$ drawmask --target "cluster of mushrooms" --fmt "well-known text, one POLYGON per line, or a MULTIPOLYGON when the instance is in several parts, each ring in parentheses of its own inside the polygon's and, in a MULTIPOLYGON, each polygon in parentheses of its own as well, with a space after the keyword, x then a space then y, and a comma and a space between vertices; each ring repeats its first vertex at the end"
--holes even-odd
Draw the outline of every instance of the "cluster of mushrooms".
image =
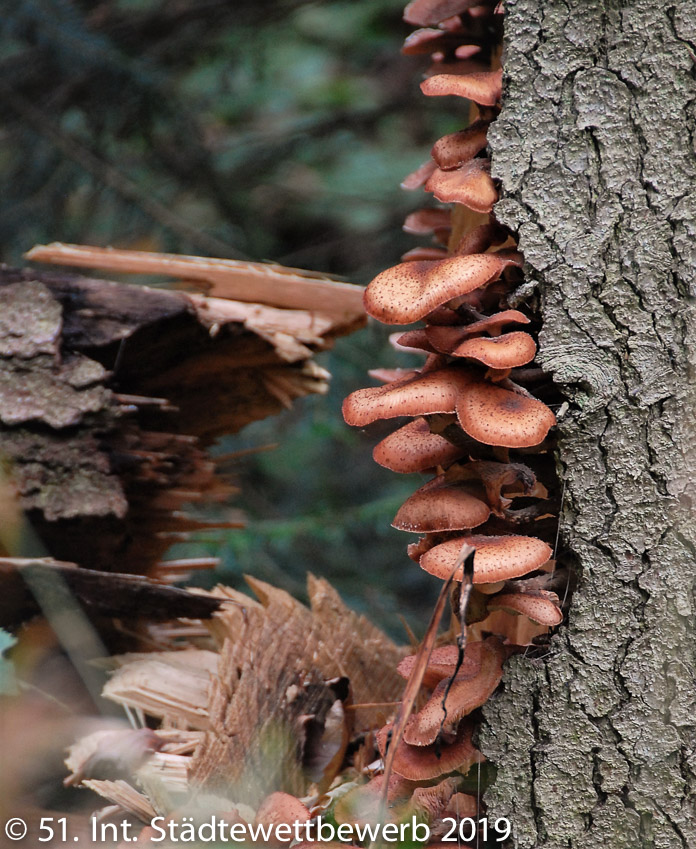
MULTIPOLYGON (((482 757, 472 744, 472 714, 498 687, 505 658, 563 620, 558 597, 552 590, 552 510, 548 492, 555 483, 547 437, 556 420, 550 408, 529 390, 545 395, 548 384, 540 370, 531 365, 535 356, 534 319, 509 303, 521 279, 522 259, 510 234, 490 214, 498 195, 486 153, 487 130, 499 111, 503 76, 497 56, 502 8, 484 0, 414 0, 405 10, 404 20, 419 27, 405 42, 404 53, 432 55, 433 62, 421 87, 426 96, 452 95, 472 102, 468 127, 439 139, 432 148, 431 159, 403 182, 407 189, 423 186, 442 204, 409 214, 403 229, 414 234, 432 234, 433 243, 408 251, 401 263, 378 274, 365 290, 366 313, 388 326, 421 322, 420 326, 391 336, 394 347, 426 357, 419 369, 379 369, 370 373, 383 384, 353 392, 343 404, 345 422, 361 428, 379 419, 410 418, 374 448, 374 461, 395 472, 433 474, 400 508, 392 525, 423 536, 408 547, 408 555, 430 574, 446 580, 455 569, 464 543, 475 548, 472 587, 467 612, 468 640, 463 661, 457 670, 458 647, 448 644, 433 649, 422 685, 431 692, 423 706, 409 718, 391 764, 396 779, 431 780, 454 770, 465 771, 482 757)), ((391 723, 378 732, 377 741, 383 758, 390 738, 391 723)), ((405 659, 398 670, 408 679, 416 657, 405 659)))

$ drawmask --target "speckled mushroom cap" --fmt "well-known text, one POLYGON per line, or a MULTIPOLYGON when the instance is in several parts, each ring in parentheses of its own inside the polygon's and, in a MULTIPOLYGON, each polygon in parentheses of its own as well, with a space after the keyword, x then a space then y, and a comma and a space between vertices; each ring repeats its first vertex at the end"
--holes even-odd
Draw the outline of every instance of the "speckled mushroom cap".
MULTIPOLYGON (((457 664, 459 652, 457 645, 449 645, 433 648, 422 681, 423 686, 433 689, 442 680, 451 676, 457 664)), ((416 665, 418 655, 411 655, 402 659, 397 668, 397 672, 406 679, 410 677, 416 665)))
POLYGON ((426 182, 425 189, 433 194, 437 200, 447 203, 459 203, 476 212, 489 214, 498 198, 498 194, 490 174, 490 162, 486 159, 478 158, 473 159, 454 170, 444 170, 437 168, 426 182))
POLYGON ((502 677, 502 664, 505 658, 505 650, 501 641, 495 637, 489 637, 483 641, 470 643, 466 646, 465 661, 452 682, 444 680, 439 683, 424 707, 407 722, 404 733, 404 741, 410 745, 422 746, 434 743, 442 729, 449 729, 464 716, 483 704, 490 696, 499 684, 502 677))
POLYGON ((272 793, 262 801, 256 813, 255 822, 268 825, 291 824, 295 822, 306 822, 311 818, 306 806, 297 798, 286 792, 277 791, 272 793))
POLYGON ((489 122, 478 120, 467 128, 441 137, 434 145, 431 151, 431 155, 438 167, 443 170, 450 170, 458 168, 470 160, 486 147, 489 122))
POLYGON ((399 331, 390 335, 389 342, 396 350, 401 351, 436 353, 436 349, 432 346, 427 337, 425 329, 415 329, 402 333, 399 331))
POLYGON ((427 483, 406 500, 397 513, 392 526, 398 529, 412 532, 421 533, 467 529, 477 527, 489 518, 491 511, 485 500, 483 487, 474 483, 448 483, 441 474, 427 483))
POLYGON ((403 416, 419 416, 437 413, 453 413, 462 394, 472 379, 468 372, 460 368, 449 367, 422 374, 410 375, 379 387, 371 387, 355 391, 343 401, 343 413, 345 421, 350 425, 363 426, 379 419, 385 419, 403 416))
POLYGON ((494 106, 501 96, 502 92, 502 70, 483 72, 477 72, 469 74, 437 74, 428 78, 421 83, 421 90, 428 96, 438 96, 453 95, 463 97, 473 101, 481 105, 494 106))
POLYGON ((556 418, 552 412, 543 402, 525 395, 502 388, 484 380, 471 384, 457 405, 457 416, 462 429, 469 435, 483 444, 515 448, 536 446, 544 440, 550 428, 556 424, 556 418))
POLYGON ((472 254, 452 257, 437 261, 415 261, 399 264, 387 269, 376 276, 365 290, 364 303, 368 314, 386 324, 407 324, 419 320, 447 301, 470 292, 497 279, 509 263, 509 259, 490 254, 472 254))
POLYGON ((551 627, 559 625, 564 620, 558 597, 555 593, 541 590, 531 592, 499 593, 491 598, 488 603, 488 608, 492 610, 499 609, 525 616, 534 622, 551 627))
MULTIPOLYGON (((466 339, 447 352, 450 356, 472 358, 494 369, 509 369, 521 366, 531 362, 536 354, 536 344, 530 335, 521 331, 516 331, 491 338, 479 337, 466 339)), ((430 342, 430 338, 426 333, 426 339, 430 342)))
POLYGON ((427 421, 422 418, 416 418, 378 443, 373 450, 373 458, 377 463, 397 473, 413 473, 440 466, 446 466, 465 454, 464 449, 454 445, 444 438, 431 432, 427 421))
MULTIPOLYGON (((459 723, 454 741, 448 744, 424 746, 410 746, 402 740, 396 751, 393 762, 393 772, 409 780, 420 781, 429 780, 457 769, 466 772, 472 764, 484 760, 483 755, 472 745, 473 724, 466 720, 459 723)), ((379 749, 383 757, 386 753, 387 745, 392 727, 391 723, 382 728, 376 736, 379 749)))
MULTIPOLYGON (((456 563, 463 543, 477 548, 474 558, 474 583, 490 583, 519 577, 537 569, 549 560, 552 554, 550 546, 541 540, 534 537, 515 535, 496 536, 478 535, 469 535, 445 541, 425 552, 420 559, 420 566, 426 571, 444 580, 449 576, 456 563)), ((462 580, 461 572, 454 576, 456 580, 462 580)))

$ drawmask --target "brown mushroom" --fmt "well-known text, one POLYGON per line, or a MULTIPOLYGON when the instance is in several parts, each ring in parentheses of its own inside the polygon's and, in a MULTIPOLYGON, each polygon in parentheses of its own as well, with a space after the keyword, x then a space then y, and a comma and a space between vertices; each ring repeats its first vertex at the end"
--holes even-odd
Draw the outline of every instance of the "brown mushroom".
POLYGON ((464 255, 469 254, 482 253, 488 250, 491 245, 496 245, 504 243, 507 237, 503 229, 495 222, 488 221, 464 232, 459 240, 454 246, 452 250, 452 254, 464 255))
POLYGON ((453 777, 444 780, 433 786, 425 787, 418 787, 412 792, 411 802, 412 808, 424 812, 430 820, 442 815, 456 792, 461 782, 460 778, 453 777))
POLYGON ((418 373, 409 375, 380 387, 370 387, 353 392, 343 401, 343 416, 348 425, 364 426, 374 421, 402 416, 418 416, 439 413, 453 413, 465 389, 470 383, 472 378, 468 372, 460 368, 449 367, 422 374, 418 373))
POLYGON ((429 159, 403 179, 400 185, 404 190, 415 190, 424 185, 437 166, 432 159, 429 159))
POLYGON ((433 194, 439 201, 447 203, 459 203, 476 212, 489 213, 498 198, 498 194, 490 174, 490 160, 478 158, 473 159, 456 169, 447 171, 437 168, 426 182, 425 189, 433 194))
MULTIPOLYGON (((421 746, 410 746, 402 740, 395 753, 392 768, 396 774, 413 781, 426 781, 455 770, 467 773, 473 763, 481 762, 485 759, 472 743, 473 724, 465 720, 458 725, 453 742, 444 742, 439 745, 421 746)), ((377 733, 377 741, 380 753, 385 756, 393 724, 388 724, 377 733)))
POLYGON ((402 263, 387 269, 376 276, 365 290, 364 303, 368 314, 386 324, 408 324, 417 321, 452 299, 464 295, 497 279, 509 262, 492 254, 474 254, 462 256, 455 256, 435 262, 421 261, 402 263))
POLYGON ((467 644, 464 662, 453 680, 444 680, 439 683, 423 708, 408 720, 404 733, 404 741, 410 745, 423 746, 433 744, 440 734, 449 730, 463 717, 484 703, 498 686, 502 677, 502 664, 506 655, 503 645, 497 637, 490 637, 482 641, 467 644))
POLYGON ((403 21, 416 26, 435 26, 445 20, 461 13, 478 4, 481 0, 413 0, 406 7, 403 14, 403 21))
MULTIPOLYGON (((552 550, 548 544, 537 538, 517 535, 494 536, 480 535, 471 535, 448 540, 435 546, 423 554, 420 560, 420 566, 427 572, 443 579, 448 577, 455 565, 463 544, 473 545, 476 549, 474 560, 474 583, 489 583, 519 577, 540 568, 552 556, 552 550)), ((460 572, 455 579, 462 580, 460 572)))
MULTIPOLYGON (((456 666, 459 654, 458 646, 448 645, 434 648, 430 656, 422 681, 422 685, 430 689, 434 689, 440 681, 451 676, 456 666)), ((410 677, 416 665, 418 655, 410 655, 402 659, 397 668, 397 672, 406 679, 410 677)))
POLYGON ((427 421, 422 418, 417 418, 388 436, 375 446, 372 458, 379 464, 397 473, 413 473, 440 466, 446 466, 463 455, 464 449, 457 447, 446 439, 431 432, 427 421))
POLYGON ((431 151, 431 155, 439 168, 446 171, 458 168, 466 162, 473 159, 478 153, 486 147, 489 122, 478 120, 467 128, 441 137, 434 145, 431 151))
POLYGON ((447 229, 451 229, 451 211, 448 209, 436 208, 423 208, 410 213, 406 218, 402 228, 405 232, 417 235, 427 234, 437 230, 447 229))
POLYGON ((426 332, 432 345, 438 350, 446 353, 454 349, 465 339, 487 333, 491 336, 495 337, 500 335, 503 326, 514 323, 521 324, 529 324, 531 320, 518 310, 505 310, 462 327, 444 329, 431 327, 426 328, 426 332))
POLYGON ((428 78, 421 83, 421 89, 426 96, 438 96, 453 95, 463 97, 485 106, 494 106, 500 98, 502 93, 502 69, 495 71, 486 71, 460 75, 456 74, 437 74, 428 78))
POLYGON ((538 445, 545 439, 550 428, 555 425, 556 419, 551 410, 542 402, 526 394, 511 391, 485 381, 480 381, 470 385, 457 404, 457 416, 462 429, 473 438, 484 444, 513 448, 530 447, 538 445))
POLYGON ((530 335, 521 331, 514 331, 494 338, 478 337, 466 339, 447 352, 450 356, 473 359, 495 369, 510 369, 530 363, 536 354, 536 344, 530 335))
POLYGON ((492 597, 489 601, 488 606, 490 610, 502 609, 512 613, 524 616, 538 624, 552 627, 562 623, 563 617, 558 597, 554 592, 540 590, 528 592, 522 592, 502 593, 492 597))
POLYGON ((397 513, 392 525, 397 529, 420 533, 474 528, 486 521, 490 515, 490 509, 484 498, 482 487, 469 483, 448 483, 443 474, 427 483, 406 500, 397 513))
POLYGON ((399 331, 390 335, 389 340, 390 344, 398 351, 420 354, 425 353, 437 353, 428 340, 424 329, 415 329, 404 333, 399 331))
POLYGON ((275 827, 282 824, 291 826, 297 822, 301 823, 306 822, 310 819, 309 809, 298 799, 288 793, 277 791, 266 797, 257 810, 255 818, 255 824, 270 825, 274 827, 269 846, 278 846, 289 845, 292 841, 292 835, 286 840, 279 840, 275 832, 275 827))
POLYGON ((403 262, 416 261, 420 261, 424 260, 429 261, 438 260, 447 258, 450 255, 446 249, 437 247, 421 246, 410 249, 400 257, 403 262))

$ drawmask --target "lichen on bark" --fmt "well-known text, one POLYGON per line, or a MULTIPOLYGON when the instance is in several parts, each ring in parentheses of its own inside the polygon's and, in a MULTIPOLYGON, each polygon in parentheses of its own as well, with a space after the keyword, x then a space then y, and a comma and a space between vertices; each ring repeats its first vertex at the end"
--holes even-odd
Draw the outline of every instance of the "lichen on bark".
POLYGON ((570 402, 560 419, 558 462, 565 489, 559 558, 572 563, 578 578, 566 625, 553 637, 546 657, 516 657, 508 664, 504 691, 487 704, 480 745, 499 770, 485 797, 491 814, 512 819, 515 846, 575 849, 696 846, 696 688, 695 637, 696 532, 691 491, 696 469, 694 427, 696 344, 692 300, 696 287, 696 162, 694 155, 696 4, 690 0, 676 2, 505 0, 504 109, 489 133, 494 174, 503 184, 495 215, 516 232, 527 263, 527 294, 535 287, 544 323, 538 361, 551 372, 570 402))

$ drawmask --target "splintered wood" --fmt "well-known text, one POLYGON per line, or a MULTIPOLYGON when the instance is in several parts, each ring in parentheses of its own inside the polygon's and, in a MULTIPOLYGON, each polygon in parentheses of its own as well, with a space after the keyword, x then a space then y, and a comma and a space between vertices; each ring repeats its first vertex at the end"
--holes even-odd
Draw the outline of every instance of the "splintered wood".
POLYGON ((251 422, 279 412, 306 394, 327 392, 329 373, 312 361, 315 354, 364 323, 361 288, 278 266, 67 246, 31 251, 32 259, 168 274, 197 281, 215 296, 172 289, 153 289, 62 273, 0 268, 0 453, 9 461, 12 480, 22 507, 47 551, 57 559, 94 569, 176 577, 162 558, 169 545, 203 529, 240 527, 242 514, 230 508, 215 521, 186 514, 187 505, 227 501, 236 490, 216 474, 215 463, 205 450, 220 435, 235 432, 251 422))
MULTIPOLYGON (((155 732, 162 744, 137 773, 141 786, 145 775, 180 793, 184 771, 191 791, 223 794, 228 800, 255 806, 273 790, 303 795, 310 782, 326 788, 340 768, 348 741, 376 724, 384 708, 346 709, 352 705, 396 702, 404 684, 396 669, 404 653, 373 625, 347 608, 327 581, 309 577, 310 607, 306 607, 283 591, 253 579, 248 580, 257 598, 220 586, 209 597, 225 603, 207 624, 217 652, 203 649, 126 655, 112 659, 116 670, 104 690, 105 697, 159 719, 163 729, 155 732), (179 734, 199 733, 195 752, 179 734)), ((71 768, 78 776, 85 759, 72 756, 71 768)))

